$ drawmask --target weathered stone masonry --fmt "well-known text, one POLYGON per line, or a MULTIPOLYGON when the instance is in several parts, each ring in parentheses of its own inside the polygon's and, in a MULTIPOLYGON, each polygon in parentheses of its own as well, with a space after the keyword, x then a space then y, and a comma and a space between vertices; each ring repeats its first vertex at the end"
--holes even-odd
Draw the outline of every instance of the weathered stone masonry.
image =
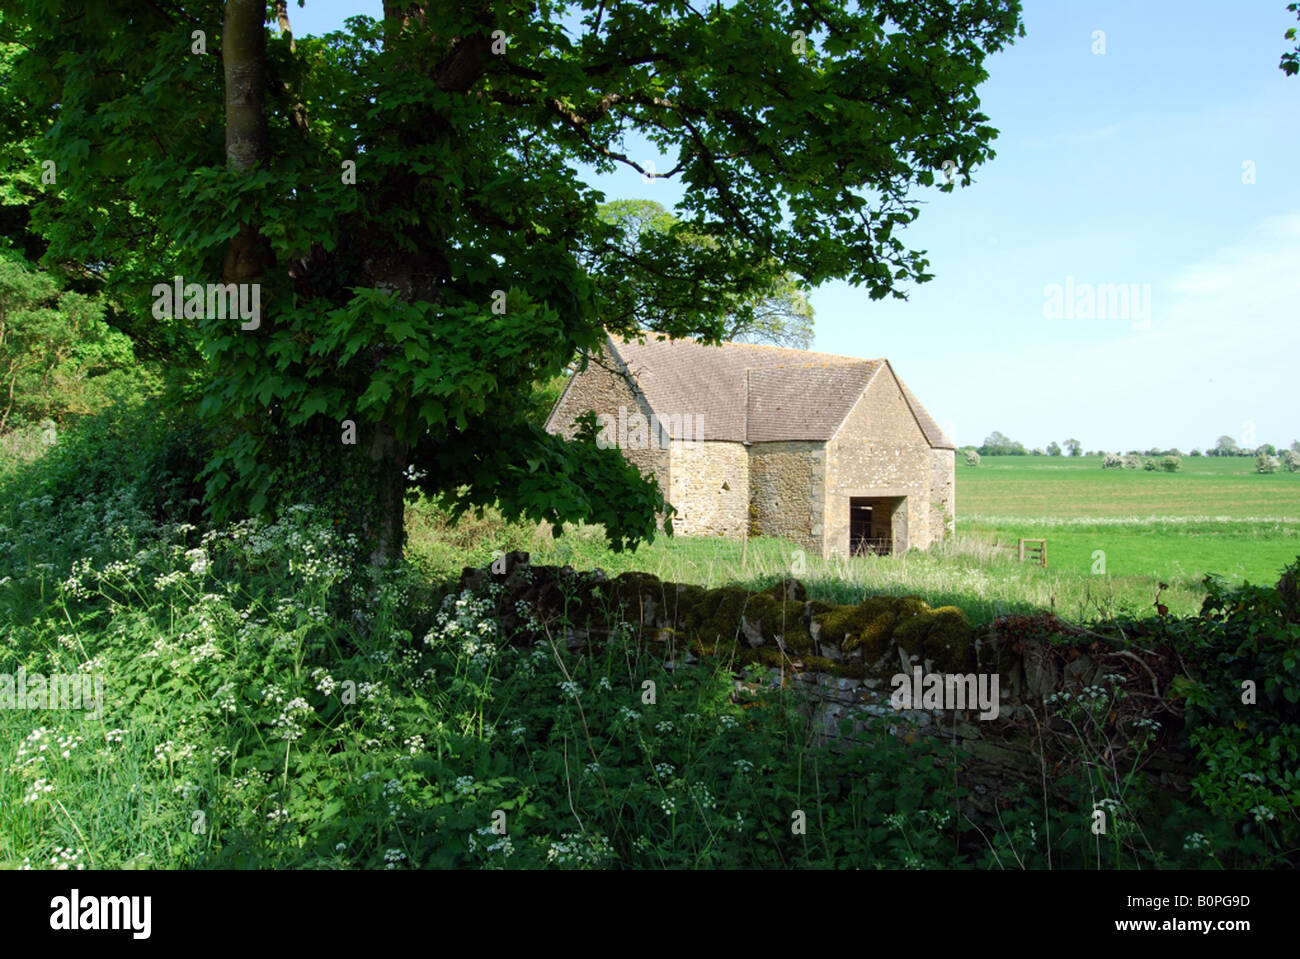
POLYGON ((1046 705, 1054 693, 1078 694, 1087 687, 1118 677, 1130 694, 1107 721, 1131 728, 1135 720, 1157 718, 1165 728, 1155 749, 1141 758, 1143 770, 1163 787, 1184 791, 1191 775, 1186 757, 1171 750, 1180 718, 1158 694, 1181 668, 1175 651, 1112 647, 1048 614, 1033 618, 1011 617, 975 630, 956 607, 931 608, 918 597, 865 596, 858 604, 844 606, 808 599, 802 583, 789 579, 761 592, 733 586, 716 589, 664 582, 646 573, 626 573, 610 580, 601 572, 528 566, 526 554, 511 554, 506 574, 466 568, 458 588, 481 592, 490 581, 503 586, 496 599, 503 631, 516 645, 529 645, 548 636, 578 651, 598 646, 629 623, 639 643, 678 668, 688 668, 707 658, 730 663, 737 672, 748 663, 766 667, 765 689, 783 688, 798 696, 813 734, 834 749, 846 725, 851 735, 882 716, 898 736, 936 736, 959 746, 972 758, 961 773, 977 804, 990 803, 1017 782, 1042 790, 1054 743, 1070 756, 1069 729, 1050 717, 1046 705), (999 677, 999 710, 995 719, 979 719, 979 709, 893 708, 891 678, 920 666, 926 675, 999 677), (546 633, 529 631, 541 622, 546 633))

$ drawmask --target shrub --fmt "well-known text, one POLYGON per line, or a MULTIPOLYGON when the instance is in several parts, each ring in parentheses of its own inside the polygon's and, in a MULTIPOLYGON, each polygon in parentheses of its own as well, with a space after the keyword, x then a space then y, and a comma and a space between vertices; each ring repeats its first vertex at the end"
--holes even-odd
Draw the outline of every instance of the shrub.
POLYGON ((1167 472, 1179 472, 1181 465, 1181 457, 1173 455, 1167 455, 1160 460, 1160 468, 1167 472))
POLYGON ((1278 457, 1265 453, 1261 453, 1256 456, 1256 472, 1263 474, 1276 473, 1281 465, 1278 457))
POLYGON ((3 319, 3 334, 0 338, 0 428, 33 424, 47 415, 59 421, 105 407, 113 390, 143 386, 149 374, 137 366, 130 338, 107 323, 104 300, 63 289, 56 275, 36 269, 13 250, 0 250, 0 315, 3 319))
POLYGON ((1137 453, 1128 453, 1122 459, 1122 465, 1124 469, 1137 469, 1141 468, 1143 464, 1142 459, 1137 453))
POLYGON ((5 476, 6 491, 29 498, 49 496, 54 512, 75 508, 85 499, 120 493, 154 519, 166 521, 196 520, 203 489, 197 478, 210 447, 192 417, 171 398, 155 394, 132 402, 118 402, 102 412, 75 419, 68 428, 58 430, 43 456, 24 465, 16 464, 5 476))
POLYGON ((973 449, 965 450, 965 461, 967 466, 978 467, 981 461, 981 457, 978 451, 973 449))
POLYGON ((1154 459, 1147 459, 1142 462, 1142 468, 1146 471, 1154 471, 1159 469, 1159 463, 1154 459))
POLYGON ((1290 472, 1295 472, 1300 469, 1300 452, 1293 450, 1287 450, 1280 457, 1281 464, 1290 472))
POLYGON ((1295 598, 1300 558, 1285 569, 1277 587, 1243 586, 1232 588, 1215 575, 1204 579, 1207 593, 1200 619, 1184 633, 1183 644, 1192 667, 1190 677, 1175 677, 1171 691, 1186 700, 1186 733, 1202 771, 1192 780, 1193 793, 1216 814, 1234 820, 1247 838, 1284 859, 1300 840, 1300 751, 1300 660, 1295 647, 1300 635, 1300 611, 1295 598))
POLYGON ((1117 454, 1108 453, 1103 456, 1102 469, 1117 469, 1124 466, 1124 459, 1117 454))

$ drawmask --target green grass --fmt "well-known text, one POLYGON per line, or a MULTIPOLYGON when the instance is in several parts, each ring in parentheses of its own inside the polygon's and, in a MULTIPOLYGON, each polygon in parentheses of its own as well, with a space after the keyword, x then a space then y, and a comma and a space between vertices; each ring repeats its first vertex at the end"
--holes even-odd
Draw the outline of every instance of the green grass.
POLYGON ((1049 566, 1064 573, 1090 576, 1102 550, 1107 574, 1124 580, 1157 579, 1172 585, 1195 586, 1208 571, 1233 579, 1273 583, 1280 568, 1300 553, 1300 473, 1256 474, 1253 458, 1184 458, 1180 473, 1101 469, 1098 457, 986 457, 978 468, 957 466, 958 530, 1013 545, 1018 537, 1047 539, 1049 566))
POLYGON ((1099 457, 985 457, 980 467, 957 466, 957 534, 934 548, 898 556, 825 561, 798 553, 795 544, 767 537, 752 538, 748 544, 721 538, 663 536, 633 552, 613 553, 606 548, 599 528, 576 527, 554 540, 546 528, 506 524, 491 516, 452 528, 428 503, 415 503, 409 513, 410 554, 432 576, 455 576, 464 565, 485 565, 496 550, 526 549, 537 562, 604 569, 612 574, 634 570, 650 572, 664 579, 713 587, 733 582, 763 586, 782 576, 795 575, 806 583, 812 596, 842 603, 857 603, 866 594, 919 595, 932 605, 956 604, 977 624, 1001 615, 1051 609, 1076 620, 1095 620, 1118 614, 1155 615, 1155 596, 1177 616, 1199 612, 1206 573, 1217 573, 1232 582, 1274 583, 1281 568, 1300 554, 1300 473, 1255 474, 1253 458, 1185 459, 1182 473, 1101 469, 1099 457), (994 549, 995 542, 1014 545, 1018 537, 1047 539, 1048 568, 1015 562, 1015 550, 994 549))

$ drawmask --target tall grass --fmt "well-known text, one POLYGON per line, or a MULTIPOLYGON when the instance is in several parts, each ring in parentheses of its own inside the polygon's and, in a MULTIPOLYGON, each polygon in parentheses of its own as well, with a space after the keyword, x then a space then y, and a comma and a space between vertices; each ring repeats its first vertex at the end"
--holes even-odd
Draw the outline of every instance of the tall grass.
POLYGON ((747 544, 732 539, 662 536, 633 552, 615 553, 606 548, 600 528, 567 526, 563 536, 553 539, 548 527, 509 525, 491 513, 471 524, 472 533, 453 550, 442 539, 445 520, 426 502, 412 507, 410 554, 431 575, 454 579, 464 565, 487 565, 496 550, 524 549, 533 554, 535 562, 604 570, 613 575, 629 571, 649 572, 667 581, 692 583, 711 588, 734 583, 761 588, 791 575, 806 583, 810 596, 838 603, 858 603, 867 595, 919 595, 933 606, 957 605, 977 624, 1002 616, 1048 610, 1079 621, 1093 621, 1117 615, 1155 615, 1155 596, 1174 613, 1191 614, 1199 610, 1205 594, 1198 579, 1170 576, 1169 588, 1160 592, 1160 572, 1122 576, 1092 574, 1090 565, 1072 569, 1045 568, 1016 561, 1015 551, 995 548, 993 534, 960 532, 927 550, 898 555, 824 559, 785 540, 769 537, 752 537, 747 544))

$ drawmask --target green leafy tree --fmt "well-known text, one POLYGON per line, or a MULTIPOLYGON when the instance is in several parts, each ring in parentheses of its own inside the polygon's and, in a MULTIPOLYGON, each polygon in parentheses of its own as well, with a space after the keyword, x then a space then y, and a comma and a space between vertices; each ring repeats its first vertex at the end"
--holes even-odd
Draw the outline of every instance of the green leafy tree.
POLYGON ((202 409, 218 451, 206 469, 208 502, 216 516, 270 510, 323 490, 352 514, 374 564, 401 556, 404 496, 412 485, 443 496, 456 512, 496 503, 508 518, 602 523, 615 549, 650 539, 667 505, 659 489, 614 451, 596 447, 594 420, 575 441, 545 434, 521 399, 611 332, 634 335, 638 316, 655 315, 657 331, 719 342, 731 321, 751 323, 778 263, 811 285, 841 277, 876 298, 905 295, 904 284, 929 280, 928 262, 896 234, 919 215, 917 187, 950 191, 993 155, 994 130, 979 109, 985 57, 1023 34, 1018 0, 885 0, 866 9, 841 0, 797 8, 769 0, 697 9, 683 2, 384 2, 382 21, 354 16, 340 34, 294 38, 283 2, 275 5, 280 30, 270 36, 264 0, 177 0, 161 4, 101 0, 71 14, 63 2, 16 0, 5 5, 4 39, 20 45, 6 93, 22 104, 32 154, 54 160, 59 182, 44 187, 31 216, 60 262, 88 264, 133 316, 149 318, 159 282, 245 284, 261 293, 254 327, 187 302, 188 314, 154 323, 161 347, 180 338, 207 357, 202 409), (620 231, 599 215, 601 196, 574 172, 580 164, 680 179, 685 191, 675 229, 642 233, 642 257, 619 257, 620 231), (661 174, 623 146, 627 132, 641 131, 671 162, 661 174))
POLYGON ((14 251, 0 250, 0 433, 16 422, 30 423, 47 416, 57 419, 92 410, 94 378, 132 366, 134 359, 130 339, 106 324, 102 302, 76 292, 62 289, 52 275, 32 268, 14 251))
POLYGON ((1051 441, 1046 448, 1046 454, 1050 456, 1060 456, 1062 451, 1060 445, 1054 441, 1051 441))
MULTIPOLYGON (((1282 55, 1279 66, 1288 76, 1292 76, 1300 72, 1300 43, 1297 43, 1293 50, 1282 55)), ((1291 27, 1286 30, 1284 36, 1287 41, 1297 41, 1297 27, 1291 27)), ((1296 14, 1300 20, 1300 2, 1292 2, 1285 7, 1289 11, 1296 14)))
POLYGON ((1209 451, 1210 455, 1221 456, 1231 456, 1238 454, 1238 449, 1236 441, 1231 436, 1223 435, 1218 438, 1213 449, 1209 451))
POLYGON ((1064 441, 1063 445, 1069 456, 1074 457, 1080 456, 1082 452, 1082 445, 1077 439, 1071 438, 1064 441))
MULTIPOLYGON (((808 290, 798 278, 773 261, 766 264, 772 273, 757 293, 744 305, 749 308, 743 315, 733 306, 725 315, 723 339, 728 341, 761 342, 800 349, 810 349, 813 339, 813 310, 807 299, 808 290)), ((676 236, 679 242, 707 249, 718 249, 716 238, 696 235, 682 229, 678 217, 653 200, 622 200, 603 204, 599 208, 600 216, 620 230, 615 254, 630 262, 645 258, 642 239, 647 231, 676 236)), ((658 317, 653 311, 653 293, 658 289, 651 274, 646 297, 648 310, 635 319, 643 329, 657 329, 658 317)))
POLYGON ((1020 442, 1012 440, 999 431, 993 431, 985 440, 983 445, 977 449, 984 456, 996 455, 1028 455, 1028 451, 1020 442))

